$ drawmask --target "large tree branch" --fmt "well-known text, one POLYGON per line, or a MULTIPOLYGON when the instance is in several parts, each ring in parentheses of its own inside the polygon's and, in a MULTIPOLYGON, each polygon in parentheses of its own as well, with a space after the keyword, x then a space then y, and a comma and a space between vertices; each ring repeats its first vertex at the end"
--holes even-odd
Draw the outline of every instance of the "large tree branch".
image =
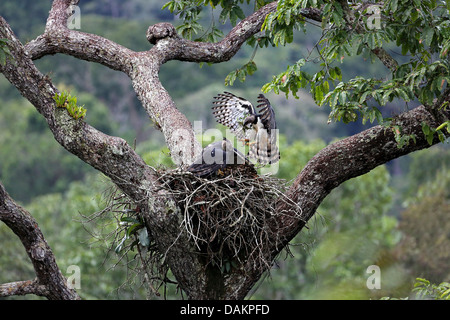
POLYGON ((151 49, 154 51, 161 52, 164 56, 162 63, 168 60, 175 60, 195 62, 208 62, 217 63, 230 60, 239 50, 243 43, 252 36, 261 31, 261 27, 265 19, 268 14, 275 11, 277 7, 277 2, 275 1, 261 8, 241 21, 219 42, 215 43, 191 41, 178 36, 173 26, 168 23, 163 23, 152 26, 148 29, 147 35, 147 39, 156 46, 151 49))
POLYGON ((36 280, 22 281, 4 284, 0 285, 0 296, 34 294, 47 297, 49 299, 79 299, 78 294, 72 289, 68 287, 67 282, 58 267, 54 256, 35 220, 27 211, 15 203, 13 199, 8 194, 0 182, 0 220, 4 222, 20 239, 28 255, 32 262, 37 278, 36 280))
MULTIPOLYGON (((13 58, 6 61, 5 65, 0 66, 0 70, 25 98, 30 101, 44 117, 55 138, 64 148, 107 176, 140 207, 140 211, 150 235, 169 262, 173 272, 189 294, 196 295, 195 289, 202 286, 202 275, 191 276, 203 268, 185 236, 179 229, 181 219, 174 204, 167 195, 161 189, 154 173, 126 142, 120 138, 106 135, 92 127, 81 119, 76 120, 70 116, 64 108, 56 108, 53 96, 57 91, 49 78, 42 75, 36 68, 19 41, 15 36, 4 19, 0 17, 0 38, 8 38, 8 48, 13 58)), ((18 292, 26 290, 33 290, 34 283, 27 283, 27 289, 23 289, 24 283, 9 286, 18 292)), ((13 219, 10 227, 22 228, 21 222, 13 219)))
POLYGON ((274 2, 263 7, 236 25, 223 40, 217 43, 201 43, 180 38, 171 24, 163 23, 148 27, 147 38, 154 46, 151 50, 143 52, 135 52, 99 36, 68 29, 67 22, 71 0, 54 0, 49 16, 44 34, 40 36, 26 45, 26 50, 32 59, 37 59, 49 54, 62 53, 86 60, 100 63, 110 68, 124 72, 131 78, 134 88, 138 96, 147 112, 164 134, 168 146, 173 160, 177 165, 189 165, 201 151, 200 144, 196 141, 191 125, 185 116, 176 107, 174 102, 159 80, 158 74, 160 66, 169 60, 175 60, 201 62, 221 62, 229 60, 249 37, 259 32, 267 14, 275 10, 278 3, 274 2))
POLYGON ((81 119, 75 119, 69 115, 65 108, 57 108, 53 97, 58 92, 49 78, 41 74, 28 56, 19 40, 15 36, 4 19, 0 16, 0 37, 8 39, 8 47, 13 58, 6 61, 5 65, 0 66, 0 71, 18 90, 26 99, 30 101, 46 120, 56 140, 66 149, 96 169, 108 176, 134 199, 144 198, 146 193, 135 186, 148 179, 151 174, 145 163, 124 140, 118 137, 109 136, 93 128, 81 119))
POLYGON ((124 47, 112 41, 96 35, 81 32, 67 28, 67 22, 71 0, 55 0, 49 15, 44 33, 26 45, 26 51, 32 59, 37 59, 49 54, 61 53, 73 56, 77 58, 102 64, 112 69, 121 71, 127 74, 131 79, 137 95, 148 114, 164 134, 167 145, 170 149, 173 161, 179 165, 191 164, 193 158, 199 154, 201 149, 199 144, 196 140, 190 123, 187 119, 176 107, 170 96, 159 81, 158 74, 162 57, 153 54, 149 51, 138 53, 124 47))
MULTIPOLYGON (((283 226, 282 241, 277 242, 275 238, 272 242, 273 246, 271 250, 273 260, 280 252, 303 228, 314 215, 319 206, 328 194, 342 183, 353 178, 367 173, 373 169, 392 160, 415 151, 427 148, 431 146, 427 141, 422 131, 422 122, 428 123, 430 127, 436 127, 446 120, 450 119, 450 110, 439 109, 437 105, 433 110, 439 110, 439 115, 432 113, 424 106, 420 106, 395 118, 395 123, 402 127, 404 135, 415 135, 415 143, 411 139, 409 144, 399 148, 391 128, 377 126, 332 144, 323 149, 313 157, 299 174, 286 194, 288 198, 297 203, 302 210, 300 216, 295 212, 278 217, 273 226, 283 226)), ((239 290, 234 293, 238 298, 244 298, 246 294, 254 285, 261 275, 261 270, 254 270, 254 274, 248 276, 240 285, 239 290)), ((277 211, 289 212, 286 202, 281 201, 277 211)), ((432 145, 440 142, 437 136, 433 140, 432 145)), ((248 265, 245 270, 252 270, 252 266, 248 265)))

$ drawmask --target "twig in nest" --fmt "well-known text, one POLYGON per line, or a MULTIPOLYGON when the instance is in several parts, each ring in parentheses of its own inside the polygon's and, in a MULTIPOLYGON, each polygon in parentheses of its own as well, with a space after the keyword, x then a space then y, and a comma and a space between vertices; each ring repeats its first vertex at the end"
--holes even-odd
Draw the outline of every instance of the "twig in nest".
POLYGON ((207 180, 198 177, 189 172, 175 171, 159 171, 159 180, 168 195, 175 199, 183 214, 182 228, 189 235, 198 250, 206 259, 206 264, 211 263, 218 266, 224 270, 225 265, 240 265, 244 262, 249 262, 254 268, 264 271, 268 270, 272 265, 270 248, 273 241, 282 243, 279 234, 279 227, 276 223, 277 217, 286 214, 295 215, 300 219, 301 209, 284 195, 286 188, 286 181, 269 176, 250 177, 237 171, 226 177, 214 180, 207 180), (281 212, 276 212, 280 201, 285 203, 289 209, 281 212))
MULTIPOLYGON (((287 226, 279 225, 279 218, 284 215, 293 216, 301 220, 301 209, 284 194, 287 188, 286 181, 270 176, 249 176, 236 171, 225 177, 213 180, 207 180, 181 170, 154 169, 158 179, 157 190, 152 194, 160 194, 175 202, 181 215, 180 236, 184 232, 189 236, 205 264, 215 265, 224 273, 230 272, 233 268, 238 268, 242 272, 246 272, 243 267, 244 263, 254 269, 263 272, 270 269, 273 263, 271 253, 271 248, 282 245, 280 230, 287 226), (280 211, 280 207, 286 208, 280 211)), ((134 226, 127 222, 141 219, 136 203, 130 199, 114 185, 105 196, 106 208, 85 218, 89 224, 100 219, 109 223, 103 227, 107 234, 100 235, 93 233, 100 241, 109 243, 109 252, 120 252, 119 261, 125 258, 128 269, 144 277, 152 293, 157 293, 163 284, 165 293, 167 283, 173 282, 168 279, 169 268, 164 257, 170 248, 163 252, 159 251, 153 238, 143 249, 134 236, 130 238, 130 228, 134 226), (134 250, 138 248, 138 260, 134 250), (116 228, 112 231, 111 224, 115 224, 116 228), (129 258, 129 253, 134 256, 129 258)))

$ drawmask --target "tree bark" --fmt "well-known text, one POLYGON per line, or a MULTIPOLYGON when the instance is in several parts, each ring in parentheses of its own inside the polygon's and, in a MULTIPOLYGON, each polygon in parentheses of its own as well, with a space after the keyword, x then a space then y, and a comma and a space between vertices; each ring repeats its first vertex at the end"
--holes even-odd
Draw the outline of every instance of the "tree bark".
MULTIPOLYGON (((156 175, 123 139, 106 135, 87 124, 81 119, 75 120, 62 108, 56 108, 53 97, 58 92, 50 79, 39 72, 31 61, 50 54, 61 53, 100 64, 128 75, 144 109, 162 131, 174 162, 183 169, 202 151, 189 121, 176 107, 174 102, 159 80, 158 74, 160 66, 170 60, 219 63, 231 59, 249 37, 259 32, 266 15, 276 10, 277 2, 270 3, 237 24, 223 40, 217 43, 195 42, 180 38, 171 24, 163 23, 150 26, 147 32, 147 39, 153 46, 149 51, 135 52, 99 36, 67 29, 66 24, 71 0, 54 0, 44 33, 24 47, 15 36, 6 21, 0 17, 0 38, 9 38, 8 47, 14 59, 0 67, 0 71, 43 116, 58 143, 70 152, 107 176, 138 205, 147 229, 170 267, 180 286, 191 299, 243 299, 261 276, 261 271, 248 264, 235 269, 225 277, 216 267, 205 265, 195 250, 194 244, 180 227, 182 220, 178 205, 172 197, 161 189, 156 175)), ((394 118, 407 134, 414 134, 417 140, 399 149, 390 129, 378 126, 328 146, 317 154, 299 174, 286 195, 302 208, 302 216, 287 215, 274 222, 273 229, 283 225, 282 243, 274 239, 271 249, 273 259, 304 226, 330 191, 345 181, 368 172, 378 166, 398 157, 430 146, 421 132, 421 124, 425 121, 432 127, 436 127, 449 117, 448 112, 438 107, 444 102, 440 101, 430 108, 419 107, 394 118)), ((17 283, 16 292, 25 292, 39 283, 34 281, 27 283, 17 283)), ((320 13, 316 10, 305 10, 304 16, 320 21, 320 13)), ((22 228, 24 222, 10 219, 10 228, 22 228)), ((48 270, 44 272, 59 274, 59 270, 48 270)), ((387 59, 383 52, 379 52, 380 59, 387 59)), ((280 202, 279 209, 283 211, 284 204, 280 202)))
POLYGON ((4 296, 34 294, 46 297, 52 300, 70 300, 79 299, 78 294, 66 284, 67 282, 58 267, 54 256, 35 220, 27 211, 15 203, 13 199, 8 195, 2 184, 0 184, 0 220, 4 222, 18 237, 21 241, 33 265, 37 277, 35 280, 21 281, 0 285, 0 296, 4 296))

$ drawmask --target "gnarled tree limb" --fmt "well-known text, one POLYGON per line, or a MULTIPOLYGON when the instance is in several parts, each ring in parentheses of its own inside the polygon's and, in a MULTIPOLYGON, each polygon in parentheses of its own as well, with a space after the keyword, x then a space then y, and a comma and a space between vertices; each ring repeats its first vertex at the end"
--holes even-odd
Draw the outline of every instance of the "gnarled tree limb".
MULTIPOLYGON (((214 281, 221 281, 222 292, 216 292, 213 298, 243 298, 261 275, 260 270, 252 270, 252 265, 244 266, 248 271, 245 275, 237 269, 222 278, 209 267, 202 264, 191 243, 180 228, 180 217, 177 213, 177 206, 158 187, 156 179, 144 162, 123 139, 106 135, 82 121, 71 118, 63 108, 56 109, 53 96, 57 91, 50 80, 38 71, 31 61, 49 54, 64 53, 85 60, 100 63, 110 68, 124 72, 129 76, 137 95, 148 114, 156 122, 163 132, 173 160, 180 166, 188 165, 200 151, 200 144, 196 141, 191 125, 187 119, 176 107, 174 102, 159 80, 158 73, 161 65, 170 60, 216 63, 229 60, 249 37, 259 32, 267 14, 276 10, 277 2, 270 3, 237 24, 223 40, 217 43, 201 43, 180 38, 171 24, 164 23, 151 26, 147 32, 147 39, 153 46, 148 51, 135 52, 102 37, 73 30, 67 28, 68 9, 73 0, 54 0, 44 33, 23 47, 4 20, 0 17, 0 38, 9 38, 8 46, 15 62, 8 61, 0 70, 6 77, 36 108, 44 117, 56 140, 65 148, 93 167, 105 174, 142 208, 141 212, 149 232, 157 242, 180 286, 192 298, 211 298, 210 288, 214 281)), ((287 195, 303 208, 303 216, 296 220, 288 216, 281 219, 276 225, 292 225, 283 236, 285 246, 304 226, 304 222, 310 219, 319 205, 329 192, 344 181, 363 174, 384 163, 403 155, 429 146, 421 131, 421 122, 426 121, 432 128, 449 117, 448 112, 434 107, 431 114, 425 107, 419 107, 395 118, 401 124, 405 134, 415 134, 416 142, 398 149, 393 133, 383 127, 378 126, 333 144, 319 152, 298 175, 287 195)), ((303 10, 305 17, 321 21, 319 10, 303 10)), ((29 290, 20 287, 32 288, 35 283, 17 283, 16 292, 29 290)), ((278 254, 282 246, 272 247, 274 257, 278 254)))
MULTIPOLYGON (((426 122, 431 127, 436 127, 441 124, 442 119, 450 119, 450 110, 442 110, 436 106, 434 110, 439 110, 439 116, 430 112, 426 107, 420 106, 410 111, 403 113, 394 119, 395 123, 402 127, 404 134, 415 136, 415 143, 411 140, 409 144, 399 148, 391 129, 379 125, 347 138, 343 139, 328 146, 323 149, 311 159, 299 174, 285 195, 302 208, 302 215, 293 212, 292 216, 286 215, 281 216, 275 224, 285 226, 281 244, 275 241, 271 242, 278 245, 272 247, 273 258, 300 232, 305 225, 315 214, 316 210, 328 194, 342 183, 352 178, 362 175, 387 162, 412 152, 430 147, 422 131, 422 122, 426 122)), ((248 276, 243 283, 239 291, 235 293, 238 298, 243 298, 261 276, 259 270, 255 270, 253 276, 248 276)), ((287 210, 285 202, 279 202, 278 211, 287 210)), ((440 142, 437 136, 433 140, 432 145, 440 142)), ((252 265, 248 265, 245 270, 251 270, 252 265)))
POLYGON ((80 119, 76 120, 69 115, 64 108, 57 108, 53 98, 57 90, 49 78, 42 75, 36 68, 26 53, 21 43, 15 36, 4 19, 0 17, 0 37, 8 39, 8 47, 13 59, 6 61, 5 66, 0 66, 0 70, 25 98, 30 101, 44 117, 55 138, 64 148, 107 176, 141 208, 141 214, 151 235, 171 263, 172 272, 185 284, 187 292, 193 291, 200 286, 201 277, 192 277, 193 273, 201 268, 198 261, 194 256, 193 251, 189 249, 189 242, 180 234, 177 210, 167 211, 167 203, 170 199, 158 189, 159 185, 152 171, 139 156, 123 139, 107 135, 97 130, 80 119))
POLYGON ((170 60, 175 60, 198 62, 221 62, 229 60, 239 50, 241 46, 250 36, 259 32, 266 15, 276 9, 277 2, 270 3, 242 21, 219 43, 201 43, 180 38, 171 24, 163 23, 150 26, 147 33, 147 40, 155 46, 146 52, 135 52, 102 37, 73 30, 67 29, 67 22, 71 0, 55 0, 49 15, 44 33, 26 45, 26 51, 32 59, 38 59, 48 54, 63 53, 85 60, 100 63, 112 69, 121 71, 127 74, 130 78, 137 95, 148 114, 162 131, 164 135, 174 163, 181 166, 191 164, 193 160, 201 151, 200 145, 196 139, 190 123, 185 116, 177 109, 173 100, 160 82, 158 75, 160 66, 170 60))
POLYGON ((68 300, 79 299, 78 294, 72 289, 68 287, 67 282, 57 265, 55 258, 42 233, 35 219, 24 209, 15 203, 15 201, 10 197, 0 182, 0 220, 4 222, 20 239, 28 255, 32 262, 37 278, 33 280, 15 282, 0 285, 0 296, 34 294, 47 297, 49 299, 68 300))

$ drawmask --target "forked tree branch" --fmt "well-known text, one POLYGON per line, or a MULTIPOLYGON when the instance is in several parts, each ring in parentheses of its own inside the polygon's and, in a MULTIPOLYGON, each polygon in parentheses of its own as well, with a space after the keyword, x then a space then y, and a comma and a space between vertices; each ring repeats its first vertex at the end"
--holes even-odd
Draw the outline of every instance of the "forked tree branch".
MULTIPOLYGON (((446 120, 450 120, 450 110, 446 110, 439 105, 435 105, 433 109, 438 111, 438 116, 435 112, 431 113, 425 106, 420 106, 408 112, 403 113, 393 120, 401 127, 405 135, 414 135, 415 141, 411 139, 409 144, 399 148, 392 129, 380 125, 334 143, 323 149, 313 157, 299 174, 286 194, 288 198, 298 204, 302 209, 301 216, 296 212, 278 217, 274 225, 284 226, 281 242, 272 241, 273 245, 272 251, 274 259, 281 251, 303 228, 308 221, 313 217, 322 201, 331 191, 342 183, 353 178, 367 173, 373 169, 392 160, 415 151, 431 147, 422 131, 422 122, 426 122, 431 127, 436 127, 446 120)), ((254 270, 254 275, 246 278, 236 295, 240 298, 245 297, 246 293, 251 289, 261 276, 260 270, 254 270)), ((285 202, 280 201, 277 211, 290 211, 285 202)), ((440 142, 436 134, 432 146, 440 142)), ((251 270, 252 265, 247 265, 245 270, 251 270)), ((450 99, 450 94, 446 99, 450 99)))
MULTIPOLYGON (((99 36, 68 29, 66 25, 71 0, 54 0, 44 34, 23 47, 4 20, 0 17, 0 37, 9 39, 8 46, 15 62, 8 61, 0 70, 6 77, 36 108, 45 118, 56 140, 65 148, 98 170, 104 173, 132 199, 144 205, 143 214, 148 229, 157 242, 161 250, 170 262, 170 266, 180 284, 190 297, 203 297, 209 275, 202 271, 204 267, 189 246, 189 240, 180 230, 180 220, 176 208, 158 188, 155 178, 144 162, 123 139, 105 135, 83 121, 75 120, 62 108, 56 108, 52 97, 57 91, 51 81, 37 70, 32 61, 49 54, 63 53, 85 60, 100 63, 110 68, 124 72, 130 77, 135 91, 146 111, 162 130, 174 162, 181 166, 188 165, 201 150, 188 120, 176 107, 174 102, 159 80, 158 74, 160 66, 170 60, 201 62, 220 62, 229 60, 239 49, 246 39, 259 31, 267 14, 276 10, 277 2, 272 2, 240 22, 223 40, 217 43, 199 43, 180 38, 171 24, 163 23, 152 26, 148 29, 147 38, 153 46, 149 51, 135 52, 99 36)), ((435 107, 432 113, 424 107, 419 107, 396 118, 406 134, 415 136, 416 141, 398 149, 393 133, 388 129, 378 126, 333 144, 319 152, 300 173, 289 191, 288 196, 303 208, 303 216, 299 219, 287 216, 278 221, 277 225, 292 225, 283 236, 285 246, 303 227, 329 192, 346 180, 361 175, 386 162, 409 153, 429 146, 421 131, 421 124, 424 120, 432 127, 436 127, 442 119, 450 118, 447 111, 435 107)), ((226 279, 228 285, 224 297, 233 298, 244 298, 248 291, 260 277, 260 270, 255 270, 251 276, 234 273, 226 279)), ((317 10, 305 11, 313 19, 320 19, 317 10)), ((272 248, 274 257, 278 254, 282 246, 272 248)), ((244 266, 251 270, 253 266, 244 266)))
POLYGON ((127 74, 130 78, 137 95, 146 111, 163 133, 175 164, 182 166, 191 164, 193 160, 201 151, 200 145, 196 139, 190 123, 185 116, 177 109, 173 100, 160 82, 158 75, 160 66, 169 60, 175 60, 201 62, 223 62, 233 57, 247 38, 260 31, 263 22, 267 14, 276 9, 276 2, 267 5, 239 23, 220 43, 201 43, 180 38, 171 24, 163 23, 148 27, 147 38, 154 46, 149 51, 135 52, 102 37, 73 30, 67 29, 67 20, 69 16, 71 0, 55 0, 49 15, 44 33, 26 45, 26 50, 31 59, 38 59, 48 54, 63 53, 85 60, 100 63, 112 69, 121 71, 127 74))
POLYGON ((0 284, 0 297, 4 297, 14 295, 34 294, 47 297, 49 299, 68 300, 79 299, 78 294, 72 289, 68 287, 67 282, 58 267, 54 256, 34 218, 24 209, 15 203, 15 202, 8 194, 0 182, 0 220, 4 222, 20 239, 33 265, 37 277, 35 280, 21 281, 4 284, 0 284))
POLYGON ((57 108, 53 96, 59 92, 48 77, 41 74, 28 56, 20 42, 14 34, 5 20, 0 16, 0 37, 8 39, 8 48, 12 55, 12 59, 7 59, 5 65, 0 66, 0 71, 18 90, 26 99, 32 103, 39 113, 43 115, 56 141, 69 151, 96 169, 102 172, 134 199, 145 198, 146 193, 135 186, 150 179, 151 173, 145 163, 135 151, 121 138, 107 135, 99 131, 80 119, 75 119, 69 115, 65 108, 57 108))
MULTIPOLYGON (((174 163, 181 166, 189 165, 199 155, 201 148, 195 137, 192 126, 183 113, 178 110, 172 98, 162 85, 158 76, 161 65, 170 60, 217 63, 227 61, 233 57, 247 39, 253 35, 261 31, 261 27, 267 15, 277 9, 277 1, 268 4, 241 21, 218 43, 199 42, 187 40, 179 37, 173 25, 169 23, 161 23, 148 27, 147 38, 150 43, 154 45, 150 50, 142 52, 135 52, 112 41, 99 36, 78 31, 67 28, 67 20, 71 11, 70 7, 74 1, 68 0, 55 0, 49 15, 44 33, 26 45, 26 50, 32 59, 37 59, 49 54, 61 53, 71 55, 77 58, 102 64, 112 69, 121 71, 127 74, 132 81, 134 89, 144 108, 164 135, 174 163)), ((395 68, 395 62, 381 47, 373 50, 383 63, 391 68, 395 68)), ((304 9, 301 14, 306 18, 318 21, 322 19, 320 9, 304 9)))

